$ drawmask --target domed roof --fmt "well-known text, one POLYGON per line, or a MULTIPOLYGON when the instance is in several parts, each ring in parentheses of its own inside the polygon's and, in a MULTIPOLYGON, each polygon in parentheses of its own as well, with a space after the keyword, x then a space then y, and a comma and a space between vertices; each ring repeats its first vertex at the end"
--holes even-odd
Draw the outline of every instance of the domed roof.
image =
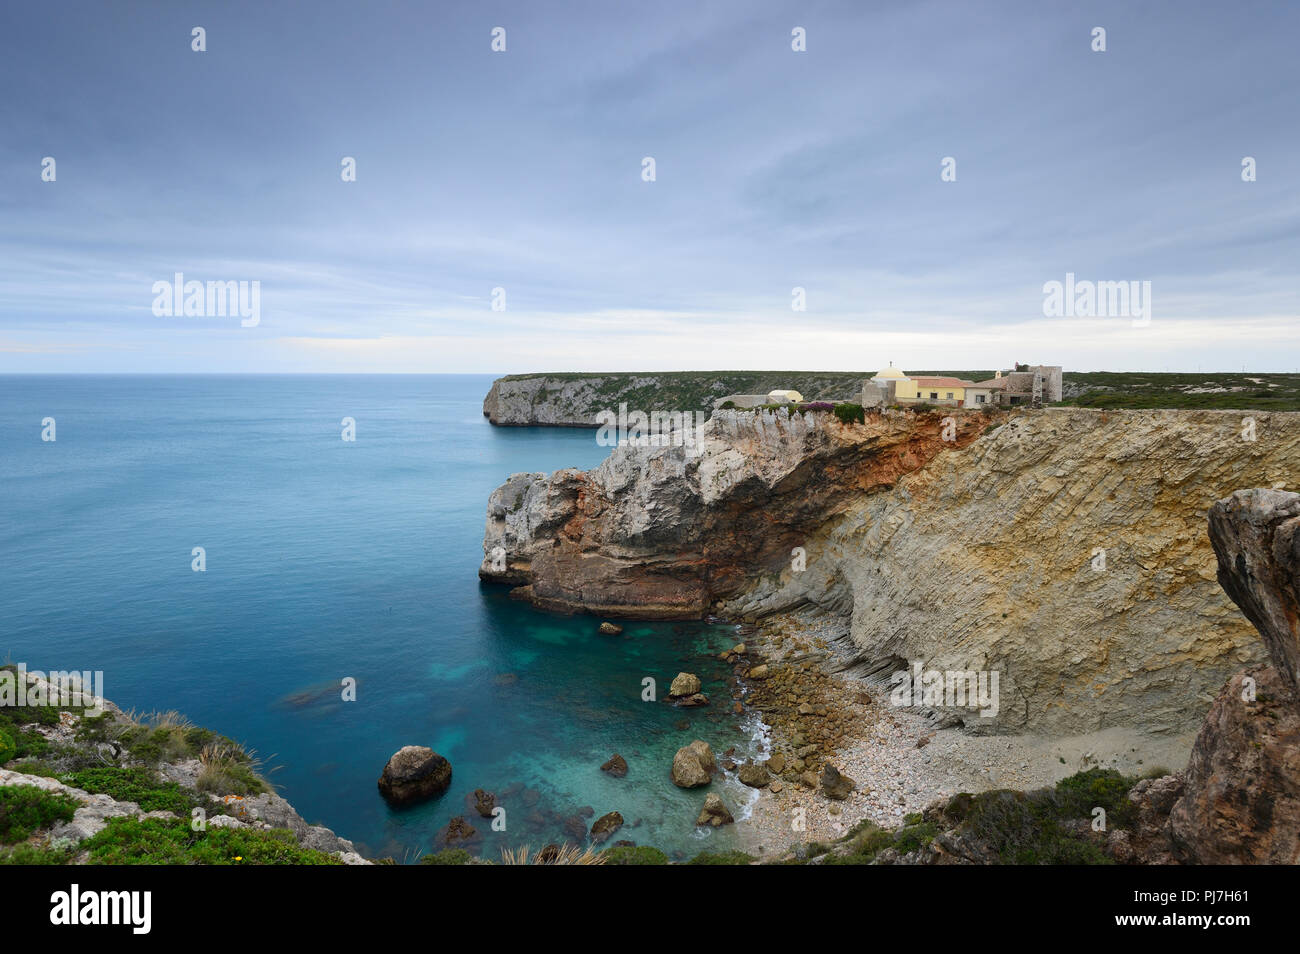
POLYGON ((892 366, 881 370, 874 376, 878 379, 902 379, 906 377, 904 373, 898 369, 892 366))

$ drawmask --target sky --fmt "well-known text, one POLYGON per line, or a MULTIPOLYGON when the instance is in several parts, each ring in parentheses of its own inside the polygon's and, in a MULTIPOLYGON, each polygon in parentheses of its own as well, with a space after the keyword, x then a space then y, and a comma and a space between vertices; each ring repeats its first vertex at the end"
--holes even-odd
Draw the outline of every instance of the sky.
POLYGON ((763 2, 329 2, 61 2, 0 4, 0 372, 481 372, 769 369, 850 370, 1008 367, 1014 361, 1063 365, 1069 370, 1291 371, 1300 366, 1300 2, 763 2), (156 282, 258 282, 257 324, 215 314, 155 314, 156 282), (1046 314, 1046 283, 1150 282, 1149 321, 1122 314, 1046 314), (342 177, 345 156, 355 160, 355 182, 342 177), (1244 158, 1254 159, 1255 181, 1243 181, 1244 158))

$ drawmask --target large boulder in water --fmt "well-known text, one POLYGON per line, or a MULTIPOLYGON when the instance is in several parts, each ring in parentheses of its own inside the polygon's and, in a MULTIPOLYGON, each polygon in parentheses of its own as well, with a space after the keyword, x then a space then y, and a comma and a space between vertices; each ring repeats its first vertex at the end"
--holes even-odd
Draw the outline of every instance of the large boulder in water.
POLYGON ((412 804, 442 795, 451 784, 452 768, 448 760, 426 746, 405 746, 391 757, 378 781, 379 791, 390 804, 397 806, 412 804))
POLYGON ((708 785, 717 766, 710 746, 701 740, 697 740, 678 750, 674 757, 671 772, 672 782, 679 787, 688 788, 698 787, 708 785))
POLYGON ((681 697, 690 696, 700 692, 702 687, 701 679, 694 674, 681 672, 672 681, 669 693, 670 697, 681 697))

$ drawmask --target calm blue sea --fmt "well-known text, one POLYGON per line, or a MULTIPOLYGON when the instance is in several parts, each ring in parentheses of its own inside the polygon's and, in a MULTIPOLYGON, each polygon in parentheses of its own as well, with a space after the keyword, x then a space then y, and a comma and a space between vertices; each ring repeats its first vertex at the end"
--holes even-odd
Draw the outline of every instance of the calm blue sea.
MULTIPOLYGON (((731 716, 723 665, 708 657, 736 641, 732 627, 631 622, 620 639, 597 636, 598 619, 541 614, 477 579, 487 495, 512 472, 595 466, 606 453, 587 429, 493 428, 480 413, 491 376, 0 376, 0 656, 36 669, 104 670, 106 697, 137 711, 175 710, 256 750, 278 787, 306 818, 354 840, 365 854, 415 860, 476 787, 505 795, 506 833, 471 815, 491 857, 503 846, 561 841, 566 817, 619 810, 628 822, 619 836, 681 854, 731 847, 732 831, 697 832, 692 825, 705 793, 676 790, 667 777, 673 751, 695 737, 748 751, 754 729, 731 716), (404 744, 429 744, 453 762, 453 788, 438 801, 401 812, 391 811, 377 793, 376 780, 390 754, 404 744), (662 689, 681 668, 700 674, 716 704, 694 712, 641 701, 642 678, 654 676, 662 689), (628 759, 630 776, 614 780, 597 769, 615 751, 628 759), (357 679, 358 701, 342 702, 339 687, 345 676, 357 679), (195 546, 206 549, 206 573, 190 569, 195 546), (341 440, 343 417, 356 419, 356 442, 341 440), (56 418, 56 442, 40 440, 45 417, 56 418)), ((739 818, 751 792, 728 780, 719 789, 739 818)))

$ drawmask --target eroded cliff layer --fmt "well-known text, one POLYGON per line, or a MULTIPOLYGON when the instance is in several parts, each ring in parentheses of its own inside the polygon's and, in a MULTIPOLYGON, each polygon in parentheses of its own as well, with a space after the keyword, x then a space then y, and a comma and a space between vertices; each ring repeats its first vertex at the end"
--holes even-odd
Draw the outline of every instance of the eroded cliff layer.
POLYGON ((1256 414, 1252 433, 1237 412, 1050 410, 1003 418, 958 411, 955 432, 945 436, 943 416, 887 412, 847 425, 826 414, 720 412, 708 423, 701 447, 619 447, 594 471, 515 476, 491 496, 481 576, 522 585, 521 595, 543 607, 635 616, 697 616, 707 612, 754 618, 811 604, 843 621, 864 675, 880 679, 917 661, 929 669, 998 671, 1002 698, 997 717, 973 722, 985 730, 1089 731, 1122 724, 1175 732, 1195 726, 1228 676, 1264 657, 1257 638, 1216 582, 1216 560, 1203 529, 1210 504, 1242 486, 1282 487, 1291 479, 1300 456, 1300 414, 1256 414))

